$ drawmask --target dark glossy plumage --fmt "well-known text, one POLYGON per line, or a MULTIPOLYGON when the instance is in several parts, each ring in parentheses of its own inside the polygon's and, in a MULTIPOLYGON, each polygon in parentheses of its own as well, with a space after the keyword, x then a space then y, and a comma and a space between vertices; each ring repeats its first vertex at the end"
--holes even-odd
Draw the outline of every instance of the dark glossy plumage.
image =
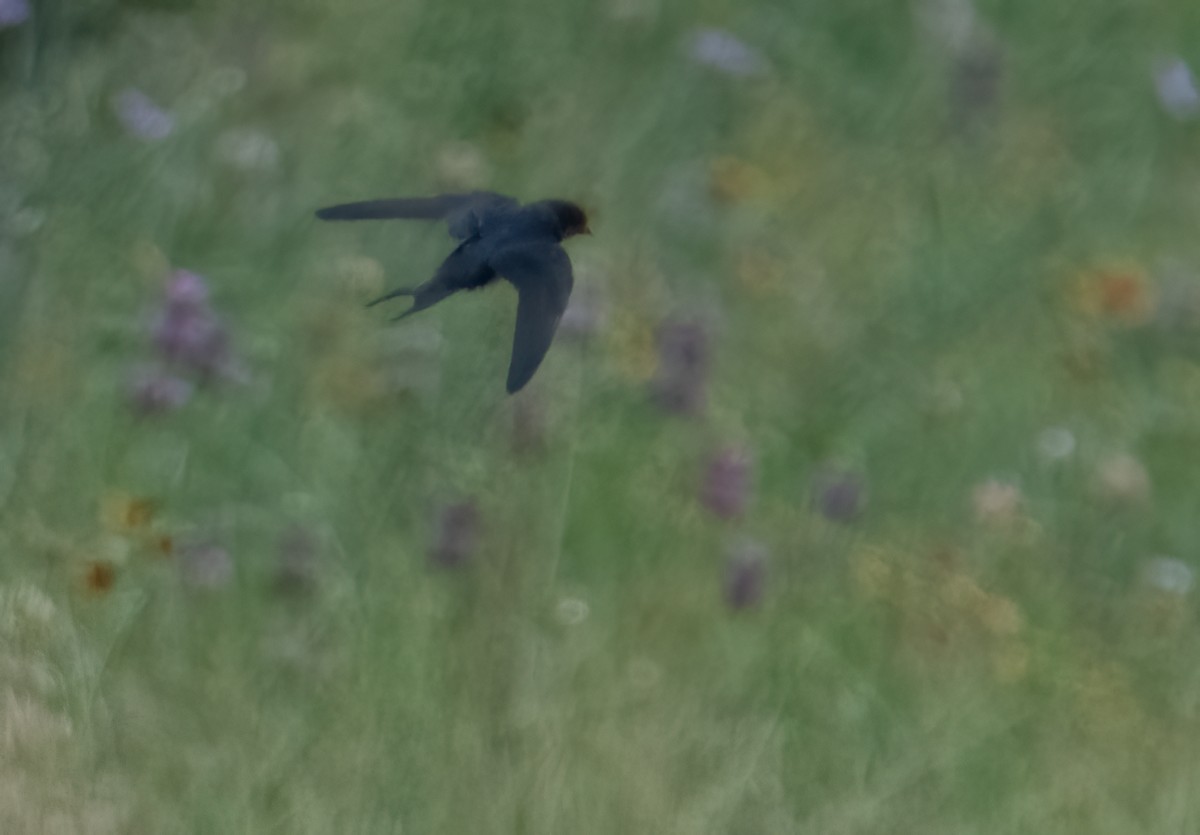
POLYGON ((509 394, 518 391, 532 378, 549 348, 574 286, 570 260, 559 243, 572 235, 590 232, 584 210, 569 201, 545 200, 522 206, 512 198, 486 191, 422 198, 383 199, 337 205, 316 211, 321 220, 406 219, 446 220, 451 236, 460 241, 431 279, 416 287, 396 289, 369 304, 375 304, 399 296, 411 296, 415 303, 397 319, 427 308, 458 291, 476 289, 502 277, 518 289, 519 303, 507 384, 509 394))

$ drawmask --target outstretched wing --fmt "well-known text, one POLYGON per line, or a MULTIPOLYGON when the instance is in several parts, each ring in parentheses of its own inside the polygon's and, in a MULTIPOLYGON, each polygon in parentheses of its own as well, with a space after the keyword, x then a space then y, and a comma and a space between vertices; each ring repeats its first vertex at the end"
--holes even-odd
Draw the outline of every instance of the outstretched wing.
POLYGON ((507 381, 507 391, 511 394, 521 389, 532 377, 540 365, 552 342, 562 315, 567 306, 573 284, 571 263, 565 251, 557 243, 541 242, 507 249, 491 259, 490 266, 518 289, 519 300, 512 354, 507 381))
POLYGON ((511 198, 492 192, 477 191, 468 193, 439 195, 434 197, 378 199, 330 206, 316 211, 318 219, 340 221, 379 219, 409 219, 446 220, 452 236, 458 239, 464 239, 477 233, 484 220, 495 210, 517 209, 518 203, 511 198))

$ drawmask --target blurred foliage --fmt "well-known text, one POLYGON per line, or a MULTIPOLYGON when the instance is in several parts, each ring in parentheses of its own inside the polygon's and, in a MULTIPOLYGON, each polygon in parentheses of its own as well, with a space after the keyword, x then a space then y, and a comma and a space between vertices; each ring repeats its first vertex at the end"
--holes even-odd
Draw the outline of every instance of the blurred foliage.
POLYGON ((1200 10, 1181 0, 1088 3, 605 0, 601 2, 34 0, 28 21, 0 31, 0 554, 0 832, 1170 832, 1197 828, 1193 752, 1200 684, 1193 666, 1200 412, 1200 253, 1195 242, 1196 122, 1174 119, 1155 102, 1154 61, 1171 54, 1200 67, 1200 10), (442 231, 415 224, 316 225, 311 210, 340 200, 478 187, 586 204, 596 237, 569 241, 579 296, 593 306, 516 401, 502 396, 515 297, 507 286, 456 298, 393 329, 361 303, 386 287, 423 280, 450 246, 442 231), (153 333, 174 268, 202 274, 232 359, 216 380, 198 374, 147 407, 146 373, 162 358, 153 333), (664 329, 682 321, 703 334, 703 408, 662 410, 664 329), (744 451, 731 485, 707 463, 728 449, 744 451), (717 37, 701 55, 696 32, 721 31, 745 51, 717 37), (752 564, 745 592, 721 586, 752 564))

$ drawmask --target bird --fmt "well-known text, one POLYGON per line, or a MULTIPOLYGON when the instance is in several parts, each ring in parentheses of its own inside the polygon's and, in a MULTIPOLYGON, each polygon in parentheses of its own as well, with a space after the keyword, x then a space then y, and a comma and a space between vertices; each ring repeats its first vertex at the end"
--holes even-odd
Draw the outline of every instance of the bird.
POLYGON ((432 306, 458 291, 479 289, 502 277, 518 290, 518 308, 506 389, 510 395, 522 390, 539 368, 552 342, 574 285, 571 261, 560 243, 571 236, 591 233, 585 211, 573 201, 548 199, 522 205, 514 198, 492 192, 478 191, 424 197, 377 199, 329 206, 315 211, 318 219, 329 221, 389 219, 415 219, 445 221, 451 237, 459 242, 430 279, 416 286, 397 288, 370 302, 369 307, 396 297, 412 297, 413 305, 392 320, 402 319, 432 306))

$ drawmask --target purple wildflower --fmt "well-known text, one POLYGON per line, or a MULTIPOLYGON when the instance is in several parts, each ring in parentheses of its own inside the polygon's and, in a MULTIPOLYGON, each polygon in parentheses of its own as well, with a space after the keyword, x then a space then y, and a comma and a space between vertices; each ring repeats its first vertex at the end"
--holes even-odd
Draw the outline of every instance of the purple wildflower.
POLYGON ((866 503, 865 490, 861 478, 852 473, 839 471, 827 471, 817 476, 814 484, 813 499, 813 507, 831 521, 848 522, 856 518, 861 512, 866 503))
POLYGON ((318 542, 309 530, 299 525, 293 525, 284 532, 278 543, 274 584, 279 593, 296 594, 310 591, 315 586, 318 560, 318 542))
POLYGON ((160 141, 166 138, 174 131, 175 123, 174 118, 150 99, 146 94, 134 88, 126 88, 113 97, 113 109, 118 119, 129 134, 137 138, 148 141, 160 141))
POLYGON ((0 0, 0 29, 14 27, 26 21, 30 15, 30 8, 28 0, 0 0))
POLYGON ((157 319, 153 336, 155 345, 167 360, 200 372, 209 373, 219 368, 227 358, 227 337, 221 323, 208 313, 168 310, 157 319))
POLYGON ((734 543, 728 552, 723 585, 723 596, 727 605, 736 610, 746 609, 758 605, 763 597, 767 569, 768 551, 764 545, 754 539, 741 539, 734 543))
POLYGON ((652 387, 656 400, 666 410, 681 414, 696 414, 702 411, 706 403, 706 389, 710 366, 709 334, 698 321, 669 321, 660 326, 657 336, 658 368, 652 387))
POLYGON ((208 289, 201 275, 177 269, 167 287, 165 302, 154 324, 152 336, 156 348, 167 361, 208 378, 220 376, 236 376, 236 364, 231 353, 227 331, 208 303, 208 289))
POLYGON ((711 512, 723 519, 735 518, 743 513, 749 500, 752 465, 749 453, 739 448, 726 448, 717 453, 708 463, 701 488, 701 502, 711 512))
POLYGON ((480 536, 481 520, 477 505, 472 500, 465 500, 448 505, 442 509, 439 515, 435 542, 429 553, 430 562, 437 567, 449 569, 462 567, 471 559, 477 549, 480 536))
POLYGON ((203 276, 184 270, 175 270, 165 289, 163 302, 150 324, 150 337, 157 352, 168 368, 151 365, 140 366, 129 376, 127 394, 135 410, 146 415, 176 410, 188 401, 193 391, 193 383, 178 375, 185 373, 197 376, 202 383, 218 378, 244 382, 245 370, 231 352, 227 330, 209 304, 209 291, 203 276))
POLYGON ((749 46, 729 32, 720 29, 707 28, 696 30, 691 36, 688 47, 690 57, 697 63, 717 70, 725 74, 736 77, 748 77, 762 74, 766 69, 766 62, 758 51, 749 46))
POLYGON ((174 271, 166 290, 166 304, 170 309, 180 309, 206 310, 210 292, 204 278, 198 274, 184 269, 179 269, 174 271))
POLYGON ((188 544, 179 551, 179 565, 183 582, 193 589, 210 591, 226 587, 233 578, 233 561, 227 550, 211 542, 202 541, 188 544))
POLYGON ((1188 64, 1180 58, 1174 57, 1159 64, 1155 71, 1154 79, 1157 96, 1162 107, 1173 118, 1183 121, 1195 118, 1200 112, 1200 92, 1197 88, 1194 76, 1188 64))
POLYGON ((146 366, 135 369, 130 375, 126 389, 128 398, 133 409, 142 416, 152 416, 177 410, 187 403, 193 392, 192 384, 157 367, 146 366))
POLYGON ((998 46, 988 40, 978 38, 976 43, 960 52, 953 61, 949 96, 951 113, 955 124, 960 130, 969 131, 994 111, 1000 97, 1003 72, 1002 54, 998 46))

